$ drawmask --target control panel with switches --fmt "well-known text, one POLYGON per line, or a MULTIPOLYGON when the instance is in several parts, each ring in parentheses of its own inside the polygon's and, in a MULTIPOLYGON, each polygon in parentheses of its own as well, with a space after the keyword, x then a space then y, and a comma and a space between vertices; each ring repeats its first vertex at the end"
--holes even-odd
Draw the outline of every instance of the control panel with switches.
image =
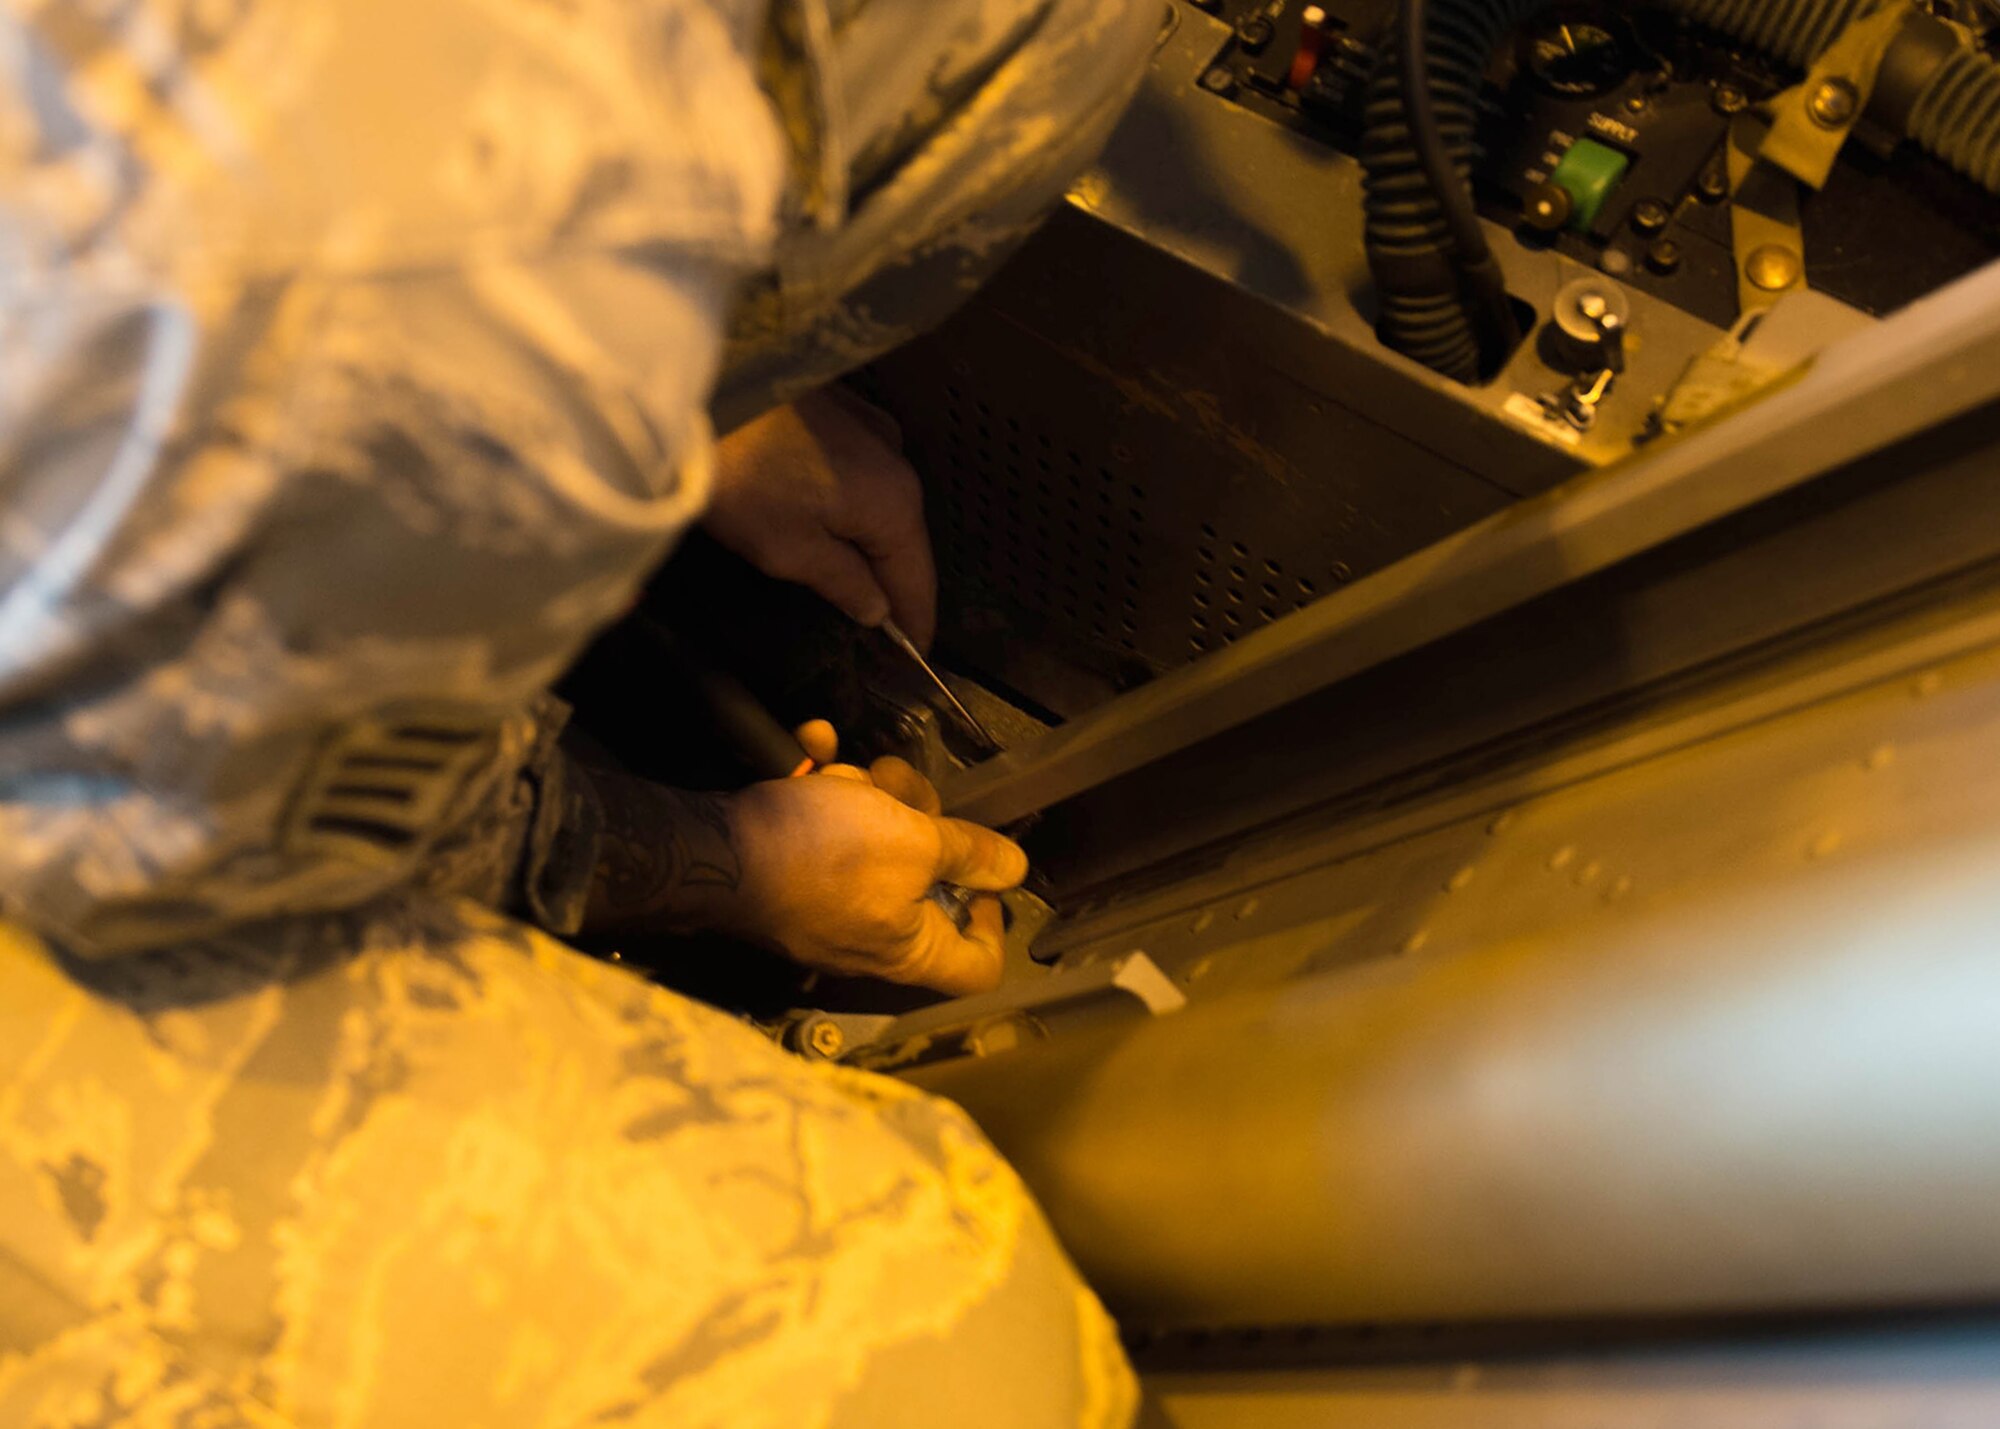
MULTIPOLYGON (((1550 6, 1496 50, 1480 100, 1479 155, 1473 169, 1476 196, 1484 216, 1516 227, 1525 242, 1551 246, 1721 327, 1737 316, 1737 273, 1731 245, 1726 141, 1732 122, 1750 115, 1798 78, 1780 61, 1697 25, 1666 7, 1606 2, 1550 6)), ((2000 205, 1937 161, 1863 125, 1823 188, 1809 196, 1801 213, 1806 283, 1870 315, 1883 315, 1980 265, 2000 249, 2000 205)), ((1214 0, 1199 6, 1231 26, 1201 84, 1211 92, 1350 154, 1360 151, 1366 83, 1397 13, 1391 0, 1214 0)), ((1967 19, 1983 25, 1997 13, 1969 3, 1967 19)))

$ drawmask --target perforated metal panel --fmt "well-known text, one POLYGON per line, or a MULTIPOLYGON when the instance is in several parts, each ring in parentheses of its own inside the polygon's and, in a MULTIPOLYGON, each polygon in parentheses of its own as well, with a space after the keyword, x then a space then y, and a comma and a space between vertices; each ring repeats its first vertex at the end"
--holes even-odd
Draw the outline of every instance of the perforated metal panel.
POLYGON ((1331 586, 1350 580, 1352 572, 1344 562, 1334 561, 1321 576, 1291 574, 1276 556, 1262 556, 1243 540, 1235 539, 1209 522, 1201 524, 1188 623, 1188 649, 1195 656, 1220 644, 1232 643, 1240 634, 1307 605, 1331 586))
POLYGON ((961 378, 943 381, 916 452, 933 484, 938 543, 946 586, 965 604, 998 601, 1035 617, 1037 630, 1142 659, 1154 668, 1172 668, 1302 607, 1354 575, 1349 563, 1308 549, 1312 529, 1294 524, 1276 546, 1267 527, 1294 511, 1225 513, 1208 522, 1189 519, 1214 496, 1187 491, 1190 475, 1171 464, 1141 465, 1128 446, 1100 440, 1115 424, 1108 418, 1096 431, 1052 432, 1050 410, 997 405, 991 389, 969 390, 961 378), (1150 493, 1157 489, 1168 497, 1164 507, 1150 493))
POLYGON ((1133 240, 1068 213, 1031 241, 979 296, 939 332, 890 354, 858 377, 857 385, 901 422, 909 455, 925 479, 943 589, 943 646, 967 667, 1061 710, 1078 704, 1043 695, 1057 663, 1105 678, 1105 693, 1191 661, 1499 507, 1509 496, 1349 405, 1343 381, 1286 358, 1281 341, 1313 357, 1328 349, 1295 319, 1133 240))
POLYGON ((1106 649, 1137 652, 1148 513, 1143 485, 1122 477, 1072 444, 1059 444, 1045 427, 1030 427, 1018 413, 997 411, 989 401, 949 381, 943 387, 942 412, 925 465, 941 496, 939 552, 947 587, 970 601, 997 596, 1106 649))

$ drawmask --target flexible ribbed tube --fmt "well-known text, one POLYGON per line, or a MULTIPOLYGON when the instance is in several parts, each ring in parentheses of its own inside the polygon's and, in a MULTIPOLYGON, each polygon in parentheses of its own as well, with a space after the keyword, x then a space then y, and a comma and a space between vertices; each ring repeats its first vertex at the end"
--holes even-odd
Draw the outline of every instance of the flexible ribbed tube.
MULTIPOLYGON (((1462 297, 1444 216, 1411 141, 1398 81, 1398 53, 1393 38, 1372 73, 1367 93, 1362 153, 1367 249, 1381 307, 1377 328, 1386 345, 1458 381, 1473 382, 1479 377, 1480 344, 1462 297)), ((1501 37, 1543 2, 1539 0, 1432 0, 1427 65, 1439 128, 1462 181, 1468 182, 1474 154, 1477 88, 1488 57, 1501 37)))
POLYGON ((1988 56, 1963 48, 1945 61, 1917 98, 1908 121, 1909 133, 1923 148, 1990 192, 2000 192, 2000 68, 1988 56))
POLYGON ((1837 37, 1848 22, 1876 6, 1877 0, 1672 0, 1673 8, 1691 20, 1732 37, 1801 71, 1837 37))

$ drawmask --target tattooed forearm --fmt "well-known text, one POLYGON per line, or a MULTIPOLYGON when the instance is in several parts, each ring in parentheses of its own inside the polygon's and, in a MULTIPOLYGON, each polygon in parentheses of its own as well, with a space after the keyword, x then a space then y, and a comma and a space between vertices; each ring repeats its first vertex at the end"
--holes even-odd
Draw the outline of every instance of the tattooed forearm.
POLYGON ((714 795, 669 789, 628 775, 592 768, 586 772, 604 814, 604 829, 585 917, 585 928, 610 929, 642 922, 661 929, 698 927, 717 899, 736 890, 742 870, 722 800, 714 795))

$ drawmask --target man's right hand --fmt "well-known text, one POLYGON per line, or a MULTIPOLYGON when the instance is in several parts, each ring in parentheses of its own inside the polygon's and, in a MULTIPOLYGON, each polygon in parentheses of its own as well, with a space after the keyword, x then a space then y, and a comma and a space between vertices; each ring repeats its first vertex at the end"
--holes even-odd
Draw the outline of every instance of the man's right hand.
POLYGON ((995 832, 963 821, 931 816, 866 781, 822 775, 756 784, 728 798, 725 809, 742 869, 738 890, 717 909, 715 927, 781 951, 807 966, 845 975, 872 976, 958 995, 987 990, 1000 981, 1004 932, 996 898, 974 899, 964 933, 928 894, 939 881, 993 894, 1019 885, 1028 868, 1021 848, 995 832))
POLYGON ((776 949, 804 965, 845 975, 867 975, 959 994, 987 990, 1000 979, 1004 926, 996 893, 1017 885, 1026 874, 1026 858, 1017 845, 989 829, 939 816, 938 794, 916 770, 898 758, 879 759, 868 769, 834 763, 837 739, 831 725, 816 720, 796 731, 803 747, 824 767, 817 775, 759 783, 732 795, 687 793, 597 768, 583 771, 597 791, 606 827, 584 927, 589 931, 723 932, 776 949), (968 927, 961 932, 929 894, 940 881, 986 893, 970 900, 968 927))

